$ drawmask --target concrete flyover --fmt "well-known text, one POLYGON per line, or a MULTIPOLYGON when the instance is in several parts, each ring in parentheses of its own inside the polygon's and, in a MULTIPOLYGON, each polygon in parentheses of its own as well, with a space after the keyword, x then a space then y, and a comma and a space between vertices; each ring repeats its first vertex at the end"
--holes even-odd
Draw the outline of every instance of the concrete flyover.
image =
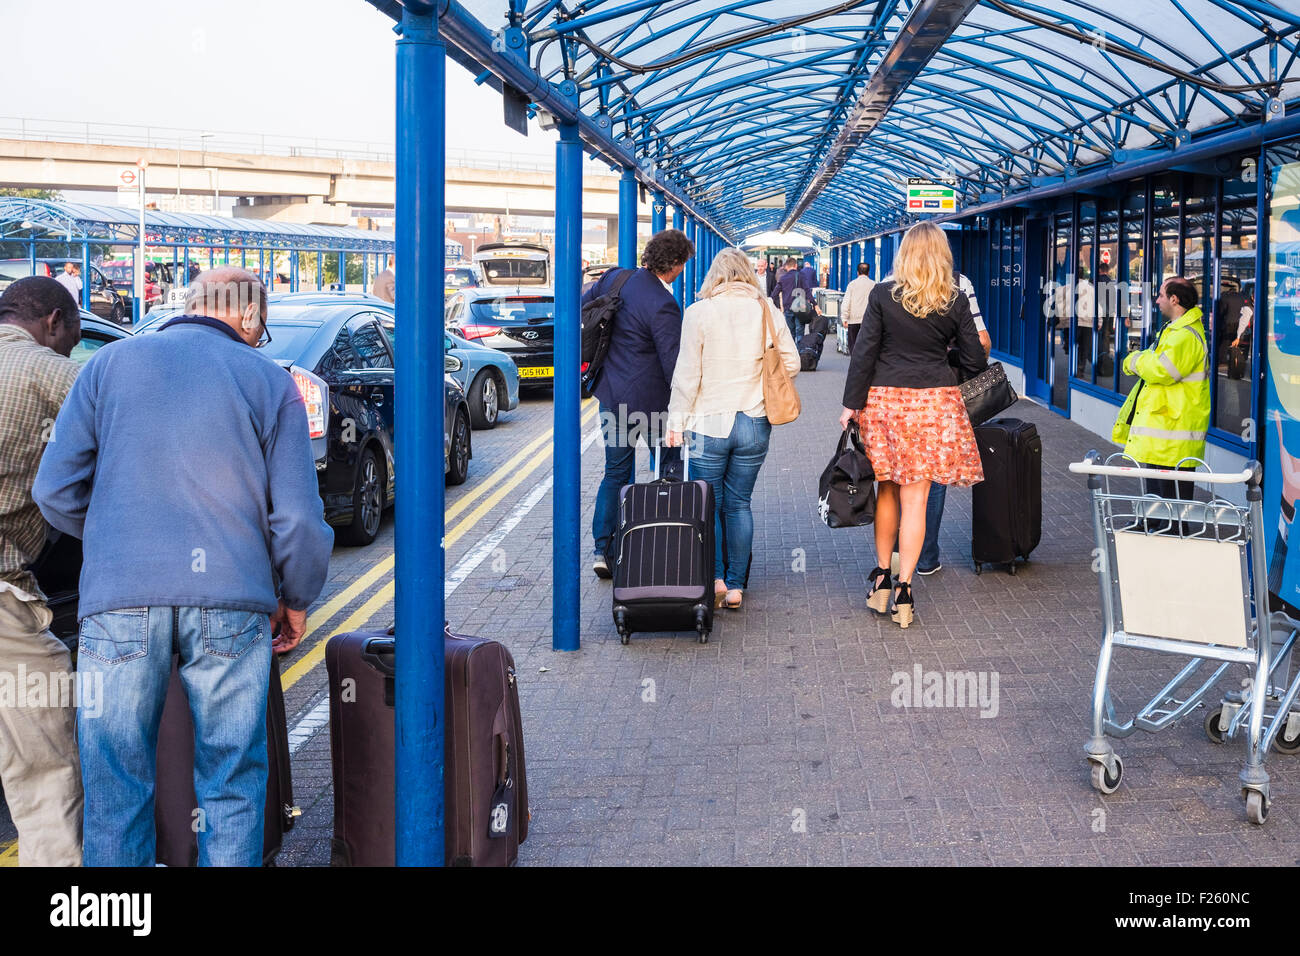
MULTIPOLYGON (((147 186, 150 197, 171 204, 176 196, 237 198, 236 216, 314 224, 351 225, 355 208, 392 209, 395 201, 395 165, 390 161, 341 157, 267 155, 155 147, 0 138, 0 187, 116 191, 121 170, 143 160, 148 163, 147 186)), ((530 169, 495 168, 495 164, 477 163, 469 153, 458 166, 450 162, 446 169, 447 212, 508 214, 553 217, 555 210, 554 172, 541 159, 530 169)), ((583 177, 583 211, 585 219, 605 219, 613 236, 617 231, 619 177, 592 164, 583 177)), ((649 203, 638 203, 638 221, 650 222, 649 203)))

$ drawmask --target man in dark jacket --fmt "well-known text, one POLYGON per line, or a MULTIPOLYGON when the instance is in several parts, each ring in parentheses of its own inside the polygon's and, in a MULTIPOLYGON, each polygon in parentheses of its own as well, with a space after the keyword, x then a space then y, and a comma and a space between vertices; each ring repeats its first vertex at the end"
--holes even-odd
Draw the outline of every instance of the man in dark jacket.
MULTIPOLYGON (((650 446, 652 455, 662 432, 680 340, 682 313, 670 287, 694 253, 694 245, 681 230, 667 229, 651 237, 642 255, 642 267, 627 278, 620 291, 620 307, 615 317, 609 350, 591 389, 599 401, 602 435, 605 445, 605 470, 597 495, 592 527, 594 549, 593 570, 600 578, 612 577, 605 557, 615 530, 619 490, 633 480, 636 442, 643 437, 650 446)), ((584 302, 605 294, 623 270, 609 269, 582 298, 584 302)))

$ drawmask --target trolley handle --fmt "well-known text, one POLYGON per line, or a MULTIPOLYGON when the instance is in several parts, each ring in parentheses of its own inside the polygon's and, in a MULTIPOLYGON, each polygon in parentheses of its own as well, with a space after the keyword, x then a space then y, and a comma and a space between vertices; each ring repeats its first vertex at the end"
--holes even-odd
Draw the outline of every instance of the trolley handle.
POLYGON ((1183 471, 1172 469, 1147 468, 1135 466, 1100 465, 1098 453, 1092 452, 1083 461, 1069 463, 1069 470, 1073 473, 1114 477, 1155 479, 1214 484, 1259 484, 1262 469, 1258 462, 1252 461, 1241 472, 1226 473, 1183 471))

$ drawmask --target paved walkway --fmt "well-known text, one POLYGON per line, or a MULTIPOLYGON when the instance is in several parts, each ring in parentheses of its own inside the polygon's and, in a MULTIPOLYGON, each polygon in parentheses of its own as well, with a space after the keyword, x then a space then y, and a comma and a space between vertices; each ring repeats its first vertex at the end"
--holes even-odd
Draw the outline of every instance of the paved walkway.
MULTIPOLYGON (((636 636, 623 647, 611 623, 609 585, 582 572, 583 650, 565 654, 550 650, 551 539, 549 494, 454 593, 448 610, 454 629, 504 640, 519 663, 533 822, 520 864, 1073 864, 1294 863, 1300 856, 1300 773, 1291 758, 1270 756, 1276 803, 1264 829, 1245 823, 1236 781, 1244 753, 1240 741, 1217 747, 1204 740, 1202 711, 1162 736, 1139 735, 1117 744, 1127 769, 1121 791, 1104 799, 1090 788, 1083 752, 1100 623, 1085 487, 1065 466, 1100 442, 1078 426, 1024 401, 1013 412, 1038 424, 1044 447, 1044 542, 1019 574, 974 574, 968 561, 970 491, 950 492, 942 538, 944 571, 917 584, 918 622, 906 631, 864 609, 864 576, 875 562, 868 529, 830 531, 816 519, 816 481, 834 446, 846 358, 828 351, 819 372, 799 376, 805 416, 777 430, 756 490, 755 564, 743 612, 720 612, 711 643, 700 647, 691 636, 636 636), (892 705, 893 676, 921 671, 971 671, 997 677, 996 715, 983 717, 977 708, 900 708, 892 705)), ((331 822, 328 733, 322 730, 298 752, 294 781, 305 815, 289 838, 281 864, 326 864, 331 822)), ((1143 702, 1173 671, 1157 656, 1120 652, 1114 685, 1121 709, 1143 702)), ((583 459, 586 487, 595 489, 601 458, 595 448, 583 459)))

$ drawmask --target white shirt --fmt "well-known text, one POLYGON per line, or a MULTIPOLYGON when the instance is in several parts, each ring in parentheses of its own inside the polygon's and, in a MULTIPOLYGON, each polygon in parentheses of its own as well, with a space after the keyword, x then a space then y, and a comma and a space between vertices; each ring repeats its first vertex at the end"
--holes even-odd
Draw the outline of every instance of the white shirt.
POLYGON ((959 291, 965 294, 969 300, 970 308, 975 326, 978 332, 987 332, 977 300, 973 284, 969 278, 963 273, 959 273, 958 280, 959 291))
POLYGON ((794 377, 800 369, 799 355, 786 322, 757 290, 727 292, 725 288, 712 297, 696 301, 685 310, 677 362, 673 375, 668 412, 668 429, 680 432, 690 431, 716 438, 729 437, 738 411, 755 418, 765 414, 762 385, 762 358, 770 340, 764 331, 763 310, 767 309, 785 369, 794 377))
POLYGON ((56 280, 67 289, 80 307, 81 301, 82 281, 80 277, 70 273, 64 272, 57 276, 56 280))
POLYGON ((844 318, 845 325, 859 325, 864 317, 869 296, 876 282, 866 275, 859 275, 850 282, 845 290, 841 306, 841 313, 844 318))

